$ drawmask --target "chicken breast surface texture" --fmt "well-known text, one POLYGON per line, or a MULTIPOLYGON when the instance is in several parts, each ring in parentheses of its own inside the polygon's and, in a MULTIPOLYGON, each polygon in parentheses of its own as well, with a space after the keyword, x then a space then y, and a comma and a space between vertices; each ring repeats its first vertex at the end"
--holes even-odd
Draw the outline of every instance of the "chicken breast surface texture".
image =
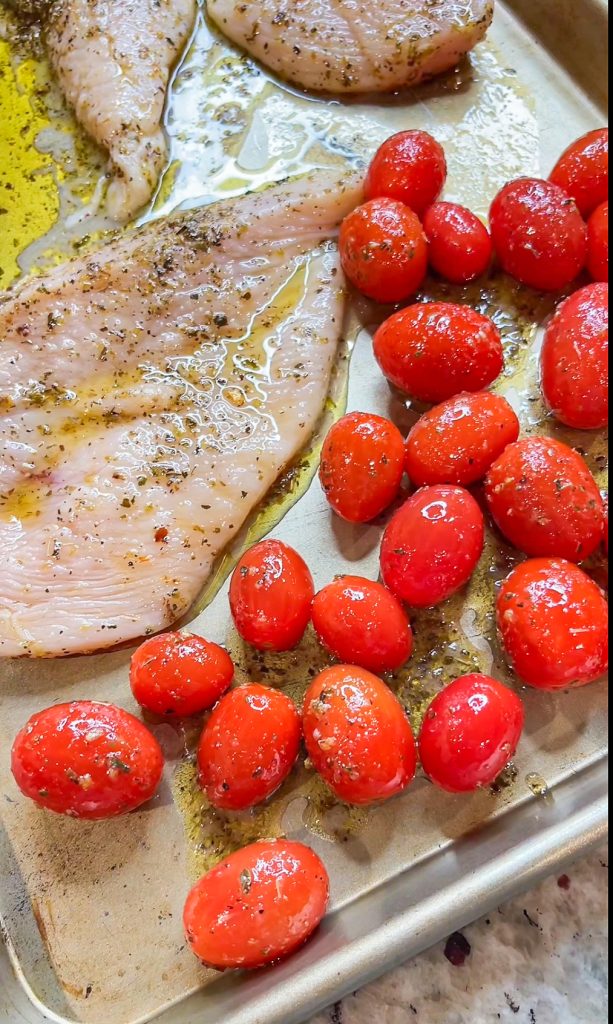
POLYGON ((190 608, 208 578, 215 556, 231 541, 250 512, 310 438, 323 409, 341 331, 346 292, 335 239, 338 223, 360 200, 359 179, 332 171, 322 171, 267 190, 158 222, 0 297, 0 656, 55 656, 96 650, 151 633, 171 624, 190 608))
POLYGON ((223 33, 282 78, 306 90, 334 93, 366 93, 376 91, 393 91, 416 84, 452 68, 485 37, 494 16, 494 0, 332 0, 208 0, 208 13, 223 33))

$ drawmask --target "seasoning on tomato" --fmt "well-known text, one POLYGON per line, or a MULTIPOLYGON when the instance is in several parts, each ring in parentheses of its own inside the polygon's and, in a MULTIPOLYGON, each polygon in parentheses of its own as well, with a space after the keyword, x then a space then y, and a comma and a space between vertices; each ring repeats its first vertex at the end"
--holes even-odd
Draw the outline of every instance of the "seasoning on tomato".
POLYGON ((305 696, 303 725, 307 750, 315 768, 338 797, 348 804, 365 805, 390 799, 404 791, 413 779, 416 771, 416 746, 409 722, 403 708, 393 693, 380 679, 363 669, 353 666, 342 665, 327 669, 314 680, 305 696))
POLYGON ((420 759, 425 772, 436 785, 449 792, 460 793, 470 792, 493 784, 515 754, 523 731, 525 716, 523 703, 515 693, 495 679, 485 675, 473 674, 458 678, 436 696, 427 711, 419 738, 420 759))
POLYGON ((517 441, 520 431, 519 420, 509 403, 502 397, 487 391, 463 394, 450 399, 426 413, 415 425, 407 439, 405 466, 411 481, 418 486, 446 483, 467 486, 483 478, 489 468, 509 444, 517 441))
POLYGON ((523 284, 542 291, 557 291, 566 287, 577 278, 585 266, 587 258, 587 227, 574 201, 562 190, 550 182, 537 179, 522 178, 504 187, 493 202, 490 215, 491 229, 494 246, 504 270, 523 284))
POLYGON ((320 467, 320 481, 328 502, 337 514, 350 522, 368 522, 388 508, 398 495, 404 470, 404 442, 399 430, 391 421, 374 414, 355 412, 345 416, 330 429, 323 446, 320 467))
POLYGON ((439 302, 413 305, 393 315, 379 328, 374 339, 374 350, 377 361, 388 380, 403 392, 424 403, 439 403, 463 392, 480 391, 495 381, 504 368, 504 355, 501 335, 494 322, 467 306, 439 302))
POLYGON ((340 576, 318 593, 313 603, 312 615, 314 628, 321 642, 338 661, 358 666, 381 674, 399 669, 409 658, 413 647, 412 630, 404 609, 392 593, 380 584, 357 576, 340 576))
POLYGON ((468 283, 482 276, 489 269, 493 255, 493 245, 491 237, 486 227, 478 217, 465 207, 453 203, 442 202, 433 204, 426 212, 423 223, 429 246, 429 261, 432 268, 445 279, 456 284, 468 283))
POLYGON ((609 231, 608 214, 609 206, 608 201, 599 206, 591 216, 588 225, 588 258, 587 265, 589 273, 594 280, 600 282, 609 282, 609 231))
POLYGON ((396 200, 383 198, 372 200, 359 207, 345 218, 341 228, 339 246, 343 268, 350 283, 364 295, 380 303, 395 303, 407 300, 417 292, 424 280, 427 272, 427 243, 421 223, 413 211, 396 200))
POLYGON ((492 467, 486 479, 486 497, 490 511, 499 529, 514 546, 532 556, 558 556, 574 562, 582 561, 594 553, 601 543, 604 529, 604 513, 603 500, 595 480, 583 458, 575 451, 559 441, 544 437, 530 437, 510 445, 492 467))
POLYGON ((562 423, 578 429, 594 430, 606 427, 609 419, 609 326, 608 283, 596 283, 581 289, 559 306, 545 333, 541 364, 543 393, 547 406, 562 423))
POLYGON ((14 777, 22 793, 40 806, 56 813, 86 820, 108 819, 135 810, 153 797, 161 781, 164 760, 160 745, 143 723, 125 711, 109 704, 89 701, 77 701, 51 707, 33 716, 16 738, 12 750, 11 764, 14 777))
POLYGON ((323 863, 311 849, 299 843, 279 839, 255 843, 238 851, 216 866, 198 882, 189 895, 184 909, 184 926, 188 943, 194 954, 207 966, 221 971, 238 969, 249 970, 258 969, 283 959, 295 952, 312 936, 324 917, 329 899, 329 878, 323 863))
POLYGON ((503 645, 513 668, 523 681, 534 687, 545 690, 554 690, 593 683, 606 673, 609 659, 608 620, 608 603, 599 587, 581 568, 565 560, 544 558, 527 561, 514 570, 502 586, 497 603, 497 621, 503 645))
POLYGON ((229 595, 231 610, 237 630, 245 641, 260 650, 286 651, 296 646, 302 638, 310 619, 314 588, 312 576, 302 557, 292 548, 277 540, 266 540, 249 549, 241 558, 232 576, 229 595))
POLYGON ((385 197, 400 201, 420 216, 441 195, 447 176, 447 164, 444 149, 430 134, 420 130, 409 130, 396 134, 381 145, 371 164, 366 178, 365 191, 367 200, 385 197))
POLYGON ((229 688, 234 677, 234 666, 227 652, 221 647, 194 634, 179 632, 170 632, 149 639, 140 646, 131 659, 130 674, 130 684, 135 698, 141 706, 157 715, 188 717, 210 709, 229 688))
POLYGON ((473 574, 482 555, 485 541, 484 518, 478 504, 469 492, 460 487, 446 486, 422 487, 397 512, 386 529, 381 546, 381 567, 383 582, 401 600, 414 607, 432 607, 446 600, 467 583, 473 574))
POLYGON ((589 133, 572 144, 561 157, 549 179, 574 199, 583 217, 589 216, 597 206, 608 198, 609 155, 608 148, 609 132, 607 127, 589 133))
POLYGON ((290 773, 298 756, 302 733, 300 717, 291 699, 281 692, 256 684, 236 688, 223 698, 214 710, 202 734, 198 749, 199 780, 211 803, 219 809, 236 811, 248 809, 268 799, 282 784, 290 773))

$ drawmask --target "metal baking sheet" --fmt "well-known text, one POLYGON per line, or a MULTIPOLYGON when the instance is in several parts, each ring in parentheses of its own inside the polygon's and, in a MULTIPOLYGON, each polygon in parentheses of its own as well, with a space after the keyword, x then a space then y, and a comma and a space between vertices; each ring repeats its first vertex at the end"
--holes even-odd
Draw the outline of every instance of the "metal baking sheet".
MULTIPOLYGON (((155 724, 170 763, 161 795, 147 810, 116 822, 89 825, 42 814, 22 801, 8 773, 6 755, 17 727, 43 705, 83 695, 130 705, 126 681, 129 650, 91 658, 0 665, 0 918, 6 943, 0 946, 0 1022, 48 1020, 86 1024, 138 1024, 158 1017, 163 1024, 296 1024, 603 840, 607 818, 607 689, 605 683, 567 694, 548 695, 526 690, 528 728, 512 775, 500 792, 456 798, 437 792, 421 778, 397 802, 359 814, 333 804, 307 770, 299 769, 272 805, 248 817, 218 820, 194 797, 189 751, 194 738, 155 724), (180 912, 193 875, 225 848, 280 831, 310 843, 330 867, 333 907, 315 940, 284 966, 249 977, 215 975, 202 971, 184 947, 180 912)), ((458 73, 400 99, 374 103, 332 103, 300 97, 241 60, 201 22, 195 45, 176 78, 168 116, 174 157, 155 211, 237 193, 298 169, 366 154, 394 129, 411 126, 429 127, 447 144, 451 170, 448 194, 484 213, 497 186, 517 173, 548 169, 569 140, 604 122, 607 5, 603 1, 516 0, 500 4, 489 40, 458 73), (194 135, 184 129, 195 108, 203 114, 194 135), (208 96, 206 110, 194 102, 204 76, 208 96), (211 114, 224 130, 210 132, 211 114)), ((484 590, 507 572, 512 555, 492 540, 483 567, 466 596, 418 623, 418 653, 397 687, 415 719, 428 696, 452 674, 476 666, 505 673, 491 635, 484 590)), ((499 385, 519 409, 526 430, 555 429, 543 416, 534 384, 540 328, 552 305, 497 281, 478 294, 432 285, 431 294, 465 297, 496 314, 514 370, 499 385)), ((339 570, 376 575, 380 525, 357 529, 332 520, 316 480, 276 527, 275 534, 299 547, 308 557, 320 586, 339 570)), ((192 627, 229 646, 242 679, 259 678, 298 689, 323 658, 309 636, 295 655, 261 661, 240 646, 229 628, 225 586, 192 627)), ((349 375, 347 406, 391 413, 408 427, 414 415, 387 387, 372 360, 370 336, 378 314, 368 304, 358 305, 347 324, 348 341, 355 342, 349 375)), ((564 431, 559 436, 584 447, 594 470, 603 473, 604 441, 564 431)), ((75 197, 65 193, 65 225, 73 233, 80 225, 75 197)), ((45 260, 45 247, 34 245, 26 255, 30 266, 45 260)), ((307 464, 296 479, 304 490, 313 466, 307 464)), ((268 527, 284 507, 279 503, 268 511, 268 527)), ((63 237, 54 228, 47 249, 63 237)))

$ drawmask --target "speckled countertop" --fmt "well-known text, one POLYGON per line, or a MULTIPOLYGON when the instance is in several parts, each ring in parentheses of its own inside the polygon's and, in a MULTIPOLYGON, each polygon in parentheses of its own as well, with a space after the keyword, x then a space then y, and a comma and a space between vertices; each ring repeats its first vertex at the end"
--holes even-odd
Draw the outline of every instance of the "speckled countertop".
POLYGON ((603 849, 558 877, 551 878, 538 889, 502 907, 386 977, 314 1019, 309 1024, 495 1024, 602 1024, 607 1020, 608 986, 607 940, 608 936, 608 849, 603 849))

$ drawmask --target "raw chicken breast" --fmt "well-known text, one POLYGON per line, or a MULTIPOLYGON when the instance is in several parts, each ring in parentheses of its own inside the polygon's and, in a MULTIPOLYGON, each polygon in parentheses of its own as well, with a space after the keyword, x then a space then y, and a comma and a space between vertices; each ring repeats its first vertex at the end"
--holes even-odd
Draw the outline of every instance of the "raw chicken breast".
POLYGON ((166 628, 190 608, 209 575, 214 558, 237 533, 248 514, 309 439, 321 413, 342 328, 345 290, 334 238, 338 223, 361 198, 356 178, 320 171, 306 178, 154 224, 91 255, 31 281, 0 299, 0 656, 55 656, 99 649, 166 628))
POLYGON ((332 93, 365 93, 373 91, 393 91, 412 85, 450 69, 485 37, 493 19, 494 0, 319 0, 252 0, 248 4, 232 0, 208 0, 208 13, 226 35, 281 77, 304 89, 332 93))

